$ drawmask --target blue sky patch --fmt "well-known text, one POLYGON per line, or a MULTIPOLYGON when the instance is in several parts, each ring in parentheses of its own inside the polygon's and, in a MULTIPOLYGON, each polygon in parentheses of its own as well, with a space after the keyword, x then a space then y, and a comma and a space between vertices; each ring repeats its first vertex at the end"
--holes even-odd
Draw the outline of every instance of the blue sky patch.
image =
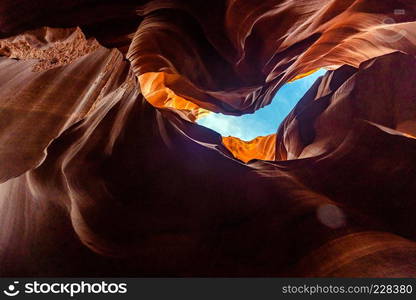
POLYGON ((285 84, 276 94, 271 104, 257 111, 253 114, 248 114, 240 116, 231 116, 215 113, 211 113, 197 121, 198 124, 216 131, 225 137, 232 136, 248 141, 260 136, 264 136, 276 133, 279 126, 284 119, 318 78, 326 73, 326 69, 322 69, 312 74, 294 82, 285 84))

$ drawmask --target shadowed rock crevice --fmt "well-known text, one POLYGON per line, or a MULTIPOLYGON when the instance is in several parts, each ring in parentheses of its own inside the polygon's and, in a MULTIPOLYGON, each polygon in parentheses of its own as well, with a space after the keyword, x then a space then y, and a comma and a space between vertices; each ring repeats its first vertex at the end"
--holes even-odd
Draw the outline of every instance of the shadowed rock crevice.
POLYGON ((0 67, 0 276, 229 276, 412 277, 416 275, 415 251, 416 123, 416 46, 416 5, 411 1, 281 1, 58 1, 5 1, 0 3, 1 52, 0 67), (269 104, 277 90, 287 82, 322 67, 330 70, 314 84, 284 121, 275 134, 250 144, 223 139, 218 133, 193 123, 206 110, 233 115, 251 113, 269 104))

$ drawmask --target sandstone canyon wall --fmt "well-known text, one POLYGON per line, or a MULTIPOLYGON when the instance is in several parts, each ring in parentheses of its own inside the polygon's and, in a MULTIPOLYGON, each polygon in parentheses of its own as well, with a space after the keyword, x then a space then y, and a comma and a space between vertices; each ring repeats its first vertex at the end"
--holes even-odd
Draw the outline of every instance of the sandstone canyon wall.
POLYGON ((412 0, 278 0, 188 1, 172 0, 134 1, 4 0, 0 5, 0 276, 227 276, 408 277, 416 275, 416 3, 412 0), (194 123, 201 115, 214 112, 235 115, 251 113, 269 104, 277 90, 284 84, 320 68, 327 68, 328 72, 315 83, 281 125, 276 134, 247 143, 234 138, 223 138, 217 133, 194 123))

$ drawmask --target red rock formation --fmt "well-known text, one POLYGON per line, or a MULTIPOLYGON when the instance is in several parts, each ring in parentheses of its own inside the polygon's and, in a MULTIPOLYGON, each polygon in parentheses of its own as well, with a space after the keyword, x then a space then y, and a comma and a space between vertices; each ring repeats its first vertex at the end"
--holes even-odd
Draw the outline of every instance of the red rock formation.
POLYGON ((416 4, 409 0, 309 1, 88 1, 5 1, 0 4, 0 203, 0 276, 293 276, 406 277, 416 275, 416 237, 414 220, 416 176, 416 91, 413 83, 416 78, 416 4), (321 67, 332 69, 316 82, 282 124, 276 135, 260 141, 250 162, 251 149, 235 152, 241 145, 235 139, 224 140, 216 133, 192 122, 207 110, 238 115, 250 112, 269 104, 276 90, 286 82, 321 67))
POLYGON ((234 157, 246 163, 254 159, 263 160, 267 160, 274 161, 276 158, 276 133, 271 135, 258 137, 250 141, 244 141, 238 138, 234 137, 223 137, 222 141, 225 147, 232 153, 234 157))

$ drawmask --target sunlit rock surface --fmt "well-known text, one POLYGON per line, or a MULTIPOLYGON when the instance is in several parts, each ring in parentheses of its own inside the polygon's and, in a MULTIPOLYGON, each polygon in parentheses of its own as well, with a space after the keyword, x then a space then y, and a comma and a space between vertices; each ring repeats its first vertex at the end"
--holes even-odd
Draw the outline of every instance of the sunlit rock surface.
POLYGON ((269 276, 412 277, 416 275, 416 203, 414 199, 416 192, 416 4, 412 1, 289 1, 99 1, 47 1, 7 0, 0 3, 0 253, 0 276, 269 276), (226 138, 193 122, 208 111, 237 115, 252 112, 268 104, 281 85, 319 68, 331 70, 316 82, 282 124, 275 135, 247 142, 226 138))
POLYGON ((250 141, 244 141, 238 138, 234 137, 223 137, 223 143, 226 148, 232 153, 234 157, 246 163, 254 159, 263 160, 275 160, 276 151, 276 133, 271 135, 258 137, 250 141))

